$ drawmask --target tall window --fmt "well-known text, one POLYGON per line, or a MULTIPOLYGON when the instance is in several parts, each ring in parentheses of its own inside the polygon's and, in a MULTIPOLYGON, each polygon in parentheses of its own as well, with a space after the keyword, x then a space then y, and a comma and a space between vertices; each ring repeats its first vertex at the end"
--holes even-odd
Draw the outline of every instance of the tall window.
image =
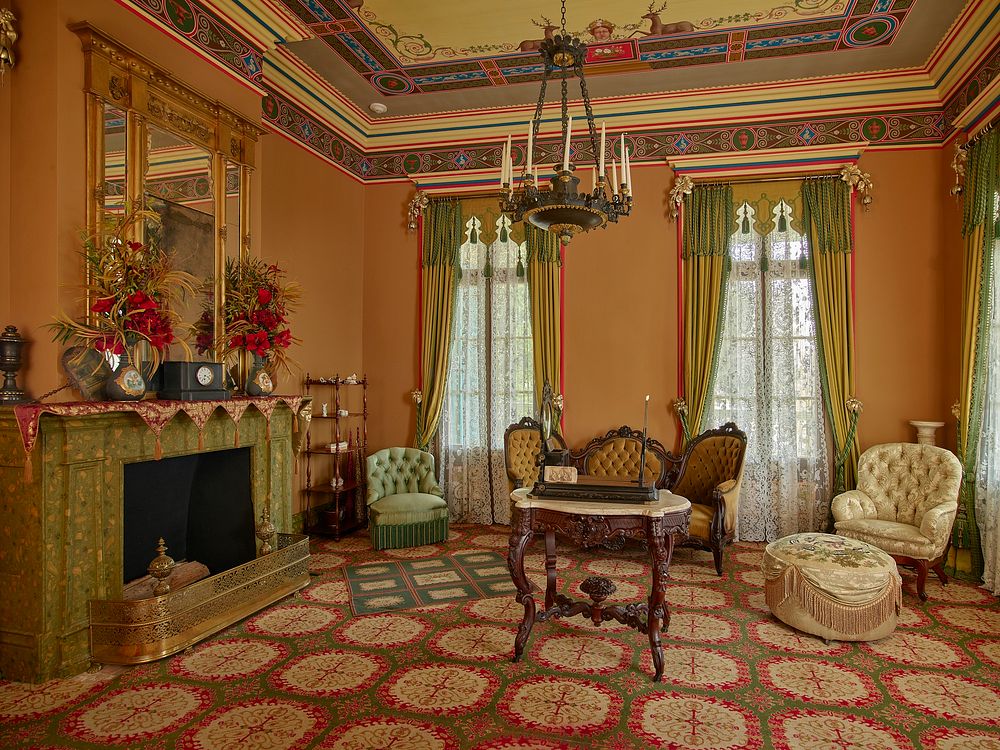
POLYGON ((466 224, 466 239, 460 250, 461 270, 454 316, 446 399, 438 437, 443 479, 452 519, 459 522, 502 523, 509 522, 509 502, 502 440, 507 426, 525 416, 534 414, 533 354, 529 294, 523 262, 526 247, 510 238, 510 219, 503 215, 495 221, 496 240, 487 246, 482 240, 482 220, 473 216, 466 224))
POLYGON ((792 210, 783 200, 774 208, 766 234, 760 234, 754 209, 747 203, 737 209, 737 231, 730 243, 732 265, 729 279, 716 377, 705 423, 713 426, 734 420, 748 435, 738 523, 738 538, 746 540, 772 540, 790 533, 823 528, 829 489, 829 468, 814 322, 814 307, 807 263, 806 239, 792 226, 792 210))

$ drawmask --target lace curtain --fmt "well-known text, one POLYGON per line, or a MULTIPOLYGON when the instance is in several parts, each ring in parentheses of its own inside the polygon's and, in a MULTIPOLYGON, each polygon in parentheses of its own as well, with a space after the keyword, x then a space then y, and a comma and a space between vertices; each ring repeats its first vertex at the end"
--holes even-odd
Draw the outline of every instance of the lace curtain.
POLYGON ((503 454, 503 435, 508 425, 534 413, 533 361, 529 295, 526 276, 518 274, 518 261, 524 262, 524 245, 510 238, 510 219, 501 215, 489 235, 496 238, 489 246, 483 242, 482 221, 473 215, 466 223, 466 240, 460 250, 462 275, 458 285, 446 397, 437 443, 443 486, 452 522, 510 523, 509 492, 503 454))
MULTIPOLYGON (((979 448, 979 461, 977 469, 975 507, 984 561, 983 581, 985 588, 1000 596, 1000 309, 1000 282, 998 278, 1000 274, 1000 240, 993 245, 990 315, 990 326, 984 406, 979 448)), ((1000 206, 993 213, 1000 216, 1000 206)))
POLYGON ((817 358, 813 300, 806 262, 807 252, 805 237, 793 228, 791 207, 783 201, 774 206, 768 233, 762 237, 757 228, 763 224, 747 202, 737 207, 737 228, 730 245, 732 263, 715 381, 704 425, 715 426, 732 420, 747 433, 748 439, 737 526, 737 539, 752 541, 770 541, 792 533, 824 528, 830 480, 828 453, 817 358))

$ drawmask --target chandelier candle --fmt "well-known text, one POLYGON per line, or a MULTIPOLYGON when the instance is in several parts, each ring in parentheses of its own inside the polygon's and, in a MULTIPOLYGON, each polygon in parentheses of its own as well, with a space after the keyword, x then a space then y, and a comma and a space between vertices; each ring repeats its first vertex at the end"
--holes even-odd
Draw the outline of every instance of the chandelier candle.
MULTIPOLYGON (((520 181, 514 182, 511 136, 507 136, 501 159, 499 208, 515 222, 524 221, 556 235, 564 245, 575 235, 618 222, 619 217, 630 216, 633 204, 629 156, 625 149, 624 133, 620 135, 622 179, 619 183, 613 147, 612 154, 613 177, 609 194, 606 167, 607 142, 606 125, 602 122, 598 137, 583 69, 587 51, 587 45, 566 32, 566 1, 562 0, 561 32, 542 41, 539 53, 543 63, 542 77, 537 105, 527 133, 527 143, 520 181), (555 163, 555 174, 547 178, 545 189, 540 182, 533 153, 541 124, 547 84, 550 78, 561 82, 560 140, 563 150, 561 162, 555 163), (592 189, 587 191, 576 174, 578 166, 571 161, 573 118, 569 113, 567 80, 572 77, 578 78, 583 102, 589 148, 592 155, 592 189)), ((581 145, 578 156, 587 150, 581 145)))

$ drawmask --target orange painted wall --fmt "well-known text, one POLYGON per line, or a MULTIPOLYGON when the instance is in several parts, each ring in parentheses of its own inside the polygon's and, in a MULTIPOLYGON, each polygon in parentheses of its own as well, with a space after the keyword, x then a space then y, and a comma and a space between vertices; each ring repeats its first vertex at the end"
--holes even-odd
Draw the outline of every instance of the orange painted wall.
MULTIPOLYGON (((957 387, 957 340, 960 285, 960 246, 952 236, 958 229, 949 218, 947 160, 941 148, 916 151, 868 152, 861 162, 876 182, 876 199, 869 213, 858 212, 857 301, 857 394, 865 404, 860 430, 863 447, 879 442, 913 440, 909 419, 947 421, 957 387)), ((567 250, 565 268, 566 438, 577 447, 593 436, 625 423, 641 426, 643 396, 650 393, 650 433, 673 448, 678 428, 669 405, 677 394, 677 226, 668 220, 666 195, 671 181, 666 165, 635 168, 636 214, 609 229, 575 238, 567 250)), ((416 385, 417 301, 416 236, 405 232, 402 207, 412 195, 411 186, 391 185, 366 188, 365 364, 373 383, 378 383, 378 416, 373 421, 372 448, 412 441, 413 409, 407 393, 416 385)))
MULTIPOLYGON (((303 299, 300 311, 293 319, 293 334, 304 343, 289 350, 302 367, 302 378, 307 371, 317 377, 363 371, 362 347, 363 279, 363 225, 364 197, 363 186, 281 136, 272 133, 262 137, 261 180, 262 257, 281 266, 302 287, 303 299)), ((301 388, 301 377, 290 383, 283 375, 278 388, 283 392, 298 392, 301 388)))
POLYGON ((419 286, 418 234, 406 230, 406 205, 414 193, 410 184, 393 183, 365 188, 364 235, 364 368, 368 375, 370 404, 369 433, 370 452, 388 446, 412 445, 414 434, 414 411, 410 393, 418 384, 418 342, 419 286))
MULTIPOLYGON (((857 211, 856 300, 857 395, 865 405, 859 426, 862 448, 882 442, 913 441, 916 435, 908 420, 953 422, 949 409, 957 396, 957 338, 959 329, 960 297, 955 293, 953 273, 962 266, 946 231, 956 231, 944 221, 952 200, 942 162, 948 162, 942 149, 914 151, 870 152, 861 162, 876 184, 876 196, 869 212, 857 211)), ((953 447, 943 431, 938 440, 953 447)))

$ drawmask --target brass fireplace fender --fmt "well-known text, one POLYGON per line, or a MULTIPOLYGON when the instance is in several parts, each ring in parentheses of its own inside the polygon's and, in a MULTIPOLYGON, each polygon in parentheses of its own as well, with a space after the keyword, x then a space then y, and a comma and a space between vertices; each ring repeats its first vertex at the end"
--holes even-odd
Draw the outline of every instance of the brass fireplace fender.
POLYGON ((90 643, 92 660, 101 663, 130 665, 156 660, 176 653, 308 585, 309 538, 301 534, 277 534, 277 550, 166 595, 132 601, 90 600, 90 643))

